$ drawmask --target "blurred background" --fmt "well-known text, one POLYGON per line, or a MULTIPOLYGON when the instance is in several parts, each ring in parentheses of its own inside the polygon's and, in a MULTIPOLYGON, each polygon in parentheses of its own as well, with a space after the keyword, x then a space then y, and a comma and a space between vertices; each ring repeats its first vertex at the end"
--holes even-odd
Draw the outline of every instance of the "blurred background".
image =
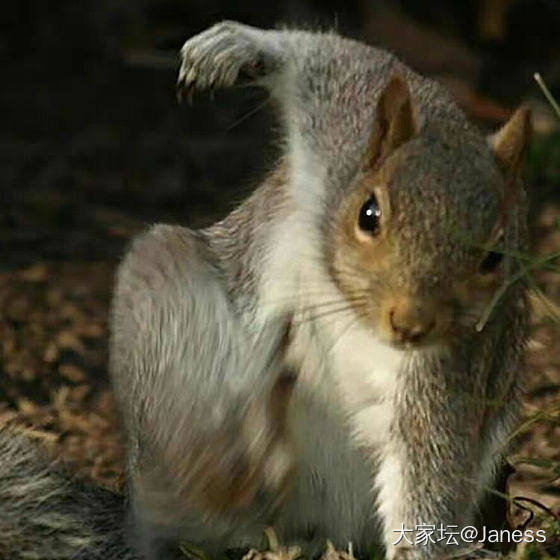
POLYGON ((219 94, 214 102, 203 95, 195 99, 194 108, 178 106, 174 90, 178 50, 186 38, 223 18, 235 19, 258 26, 269 27, 284 23, 315 28, 338 28, 341 33, 393 50, 415 69, 446 81, 467 111, 485 125, 497 127, 519 102, 538 99, 551 121, 543 126, 557 126, 531 75, 539 70, 553 91, 560 86, 560 2, 556 0, 433 0, 427 3, 419 0, 282 0, 265 4, 256 0, 55 0, 20 0, 4 4, 0 39, 3 73, 1 93, 0 163, 3 203, 0 212, 0 267, 7 268, 32 262, 39 257, 51 259, 116 256, 121 250, 117 230, 129 226, 128 218, 148 222, 170 218, 198 225, 220 215, 246 193, 273 161, 276 153, 269 112, 262 106, 265 98, 259 92, 249 90, 219 94))
MULTIPOLYGON (((2 5, 0 44, 2 71, 0 104, 0 420, 33 425, 36 436, 52 443, 77 471, 112 486, 118 485, 122 472, 120 443, 107 384, 107 322, 113 271, 131 236, 157 220, 198 226, 207 225, 230 210, 251 191, 278 156, 278 135, 264 95, 253 89, 217 92, 213 99, 198 94, 192 106, 178 104, 174 95, 178 52, 185 39, 224 18, 264 27, 286 24, 316 29, 335 28, 344 34, 392 50, 416 70, 446 82, 465 111, 485 129, 496 130, 522 101, 533 107, 535 132, 527 168, 532 194, 531 220, 535 255, 555 255, 560 253, 560 121, 532 78, 538 70, 554 94, 560 94, 560 0, 280 0, 268 3, 255 0, 68 0, 16 0, 2 5)), ((560 348, 557 318, 560 289, 557 261, 552 259, 530 279, 535 290, 527 411, 528 427, 519 432, 516 461, 526 469, 519 476, 525 493, 555 508, 560 472, 560 348), (539 422, 529 420, 540 413, 539 422)))

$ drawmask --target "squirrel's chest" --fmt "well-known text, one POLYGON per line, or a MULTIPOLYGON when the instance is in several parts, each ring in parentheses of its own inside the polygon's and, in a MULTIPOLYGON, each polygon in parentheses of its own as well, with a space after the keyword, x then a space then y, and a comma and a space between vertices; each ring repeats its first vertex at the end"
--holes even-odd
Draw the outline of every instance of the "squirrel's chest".
POLYGON ((286 517, 304 519, 309 526, 314 525, 334 539, 343 542, 365 543, 372 539, 371 520, 375 513, 374 482, 375 474, 371 459, 371 448, 383 445, 388 437, 389 425, 393 416, 392 403, 400 360, 384 347, 377 348, 368 336, 365 341, 357 332, 334 343, 329 338, 325 339, 313 328, 300 330, 288 350, 287 357, 291 367, 297 369, 298 379, 290 406, 289 425, 297 450, 299 467, 295 489, 286 517))
POLYGON ((355 443, 370 445, 383 442, 393 415, 393 402, 399 390, 399 373, 404 363, 403 353, 379 342, 364 328, 359 325, 347 329, 342 335, 333 323, 325 327, 320 325, 302 329, 294 336, 287 355, 298 376, 298 388, 295 395, 312 395, 316 405, 337 411, 355 443))

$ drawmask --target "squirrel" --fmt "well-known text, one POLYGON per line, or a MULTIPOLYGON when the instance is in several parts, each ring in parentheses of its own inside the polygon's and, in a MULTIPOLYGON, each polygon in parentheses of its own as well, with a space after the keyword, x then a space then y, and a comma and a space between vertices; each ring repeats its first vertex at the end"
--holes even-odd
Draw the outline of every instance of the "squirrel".
MULTIPOLYGON (((183 542, 215 555, 229 549, 259 547, 265 527, 272 527, 282 543, 299 546, 308 556, 320 552, 326 540, 364 555, 381 546, 387 559, 442 557, 458 551, 442 539, 414 542, 421 525, 460 529, 472 525, 493 479, 522 400, 528 307, 525 284, 510 280, 522 269, 515 256, 528 247, 527 202, 521 173, 530 131, 530 112, 521 106, 498 132, 486 138, 466 117, 443 86, 414 72, 392 54, 330 32, 263 30, 226 20, 189 39, 182 48, 177 91, 189 97, 194 91, 248 85, 266 88, 279 109, 285 133, 285 151, 276 168, 243 204, 213 226, 196 231, 181 226, 155 225, 135 239, 117 271, 111 318, 110 373, 127 441, 127 522, 123 503, 113 496, 73 507, 73 489, 59 504, 85 516, 106 501, 119 530, 98 531, 104 558, 172 559, 183 542)), ((28 444, 2 434, 8 452, 0 460, 0 498, 13 489, 2 483, 19 457, 28 444)), ((18 514, 14 508, 0 523, 0 535, 18 514)), ((61 476, 43 468, 37 476, 61 476)), ((460 541, 458 550, 468 554, 468 543, 460 541)), ((37 483, 28 492, 42 491, 37 483)))

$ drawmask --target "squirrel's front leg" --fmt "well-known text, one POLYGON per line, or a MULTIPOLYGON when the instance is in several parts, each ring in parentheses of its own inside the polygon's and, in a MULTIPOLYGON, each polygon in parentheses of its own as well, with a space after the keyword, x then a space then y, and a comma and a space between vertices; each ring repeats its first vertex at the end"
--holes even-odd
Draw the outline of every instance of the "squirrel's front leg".
POLYGON ((181 63, 177 85, 179 95, 190 94, 195 89, 209 89, 230 87, 239 83, 261 83, 268 76, 273 74, 281 68, 284 56, 280 32, 262 30, 232 21, 223 21, 187 40, 181 50, 181 63))
POLYGON ((458 554, 478 543, 464 540, 461 530, 474 524, 474 515, 479 492, 477 481, 479 459, 477 451, 480 442, 481 414, 466 395, 470 392, 466 381, 461 391, 454 392, 450 380, 453 376, 452 367, 446 372, 444 367, 428 371, 411 360, 408 370, 401 372, 399 387, 392 402, 392 419, 378 455, 376 481, 378 511, 382 521, 387 558, 431 558, 458 554))

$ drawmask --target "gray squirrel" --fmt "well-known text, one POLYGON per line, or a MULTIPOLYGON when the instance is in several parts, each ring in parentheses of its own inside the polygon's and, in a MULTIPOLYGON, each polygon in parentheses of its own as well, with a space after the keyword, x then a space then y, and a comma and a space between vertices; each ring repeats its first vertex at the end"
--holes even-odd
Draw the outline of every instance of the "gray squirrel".
MULTIPOLYGON (((434 558, 459 552, 444 541, 410 542, 421 524, 462 528, 472 525, 505 449, 504 443, 517 417, 522 392, 528 308, 525 284, 512 282, 498 299, 496 294, 520 268, 514 256, 527 247, 526 194, 520 177, 531 124, 528 110, 520 107, 500 130, 488 138, 471 125, 443 86, 412 71, 391 54, 335 34, 288 30, 262 30, 226 20, 189 39, 183 47, 178 86, 182 94, 246 84, 266 88, 279 109, 285 133, 285 151, 277 167, 242 205, 217 224, 198 232, 179 226, 156 225, 134 240, 118 271, 113 303, 110 372, 126 435, 129 514, 126 531, 123 502, 109 496, 116 527, 104 532, 84 519, 97 543, 83 539, 83 552, 56 558, 175 558, 182 542, 216 555, 229 548, 259 548, 265 528, 272 527, 283 545, 297 545, 309 556, 322 552, 327 538, 340 550, 351 544, 358 555, 383 546, 387 558, 434 558), (395 544, 406 527, 409 537, 395 544)), ((15 459, 23 448, 34 464, 38 462, 26 443, 3 433, 0 441, 15 459)), ((0 458, 0 501, 10 491, 5 478, 18 479, 12 463, 0 458)), ((14 499, 0 520, 0 536, 19 511, 14 499)), ((63 509, 72 499, 71 481, 67 495, 53 507, 63 509)), ((60 475, 44 467, 37 476, 47 480, 60 475)), ((75 506, 67 519, 94 508, 93 498, 87 509, 75 506)), ((13 553, 9 558, 54 558, 13 553)))

